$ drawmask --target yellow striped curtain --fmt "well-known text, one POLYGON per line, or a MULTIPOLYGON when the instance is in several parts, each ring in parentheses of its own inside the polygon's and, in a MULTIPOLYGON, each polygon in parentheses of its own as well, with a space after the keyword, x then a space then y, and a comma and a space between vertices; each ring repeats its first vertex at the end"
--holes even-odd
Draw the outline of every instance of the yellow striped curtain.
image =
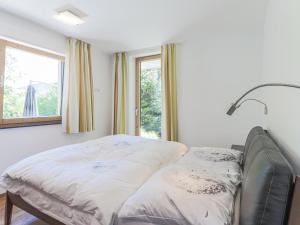
POLYGON ((68 39, 67 42, 68 49, 67 51, 65 72, 64 87, 64 104, 62 104, 67 106, 63 111, 63 124, 66 131, 68 134, 74 133, 89 132, 95 130, 94 121, 94 99, 93 82, 91 60, 91 49, 89 44, 79 40, 73 39, 68 39))
POLYGON ((177 96, 177 92, 176 69, 176 44, 168 44, 161 47, 162 57, 162 78, 163 100, 163 135, 166 140, 173 141, 178 141, 178 127, 177 96))
POLYGON ((126 53, 116 53, 114 56, 114 102, 113 125, 113 134, 126 134, 127 130, 127 80, 128 72, 127 57, 126 53))

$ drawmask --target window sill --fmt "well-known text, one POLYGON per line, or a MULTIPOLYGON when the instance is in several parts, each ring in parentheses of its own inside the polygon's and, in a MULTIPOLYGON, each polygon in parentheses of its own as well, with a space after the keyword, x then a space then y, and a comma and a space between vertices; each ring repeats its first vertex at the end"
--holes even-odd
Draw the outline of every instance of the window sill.
POLYGON ((46 117, 32 118, 28 118, 10 119, 3 119, 1 124, 0 122, 0 129, 16 128, 25 127, 40 126, 51 125, 60 124, 62 123, 62 119, 61 116, 57 116, 59 117, 46 117))

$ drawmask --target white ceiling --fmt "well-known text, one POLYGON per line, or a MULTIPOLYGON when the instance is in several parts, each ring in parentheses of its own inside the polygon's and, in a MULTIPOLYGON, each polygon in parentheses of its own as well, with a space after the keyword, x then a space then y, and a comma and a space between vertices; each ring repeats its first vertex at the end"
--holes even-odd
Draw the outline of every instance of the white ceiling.
POLYGON ((109 52, 118 51, 133 50, 157 46, 165 42, 172 41, 181 41, 182 35, 187 29, 220 29, 224 31, 247 31, 254 32, 261 28, 264 20, 265 9, 265 5, 268 0, 0 0, 0 9, 30 20, 68 36, 76 37, 97 45, 109 52), (86 23, 82 25, 74 27, 70 27, 60 23, 52 18, 58 8, 64 7, 66 5, 72 5, 87 14, 86 23))

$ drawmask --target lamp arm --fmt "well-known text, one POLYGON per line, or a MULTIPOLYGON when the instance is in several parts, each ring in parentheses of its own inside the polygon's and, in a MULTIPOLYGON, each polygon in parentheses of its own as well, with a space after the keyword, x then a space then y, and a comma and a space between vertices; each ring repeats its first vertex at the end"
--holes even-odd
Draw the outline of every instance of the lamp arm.
POLYGON ((245 93, 234 103, 231 106, 227 112, 227 115, 232 115, 235 111, 237 108, 239 102, 246 96, 250 93, 257 89, 264 87, 271 86, 288 87, 300 89, 300 86, 292 84, 278 83, 266 83, 257 86, 253 88, 252 88, 245 93))
POLYGON ((265 83, 267 84, 262 84, 257 86, 253 88, 252 88, 242 95, 233 105, 235 105, 235 106, 246 96, 250 93, 257 89, 264 87, 271 86, 277 86, 288 87, 300 89, 300 86, 292 84, 278 83, 265 83))

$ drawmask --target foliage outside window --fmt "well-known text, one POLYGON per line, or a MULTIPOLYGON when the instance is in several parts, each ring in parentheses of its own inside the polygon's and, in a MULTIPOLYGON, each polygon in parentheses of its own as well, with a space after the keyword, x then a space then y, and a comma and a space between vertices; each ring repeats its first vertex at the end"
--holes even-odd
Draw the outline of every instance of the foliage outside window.
POLYGON ((1 80, 0 93, 0 127, 11 127, 46 124, 61 123, 61 106, 62 86, 61 82, 63 73, 64 59, 63 57, 55 54, 4 40, 0 40, 0 76, 1 80))

